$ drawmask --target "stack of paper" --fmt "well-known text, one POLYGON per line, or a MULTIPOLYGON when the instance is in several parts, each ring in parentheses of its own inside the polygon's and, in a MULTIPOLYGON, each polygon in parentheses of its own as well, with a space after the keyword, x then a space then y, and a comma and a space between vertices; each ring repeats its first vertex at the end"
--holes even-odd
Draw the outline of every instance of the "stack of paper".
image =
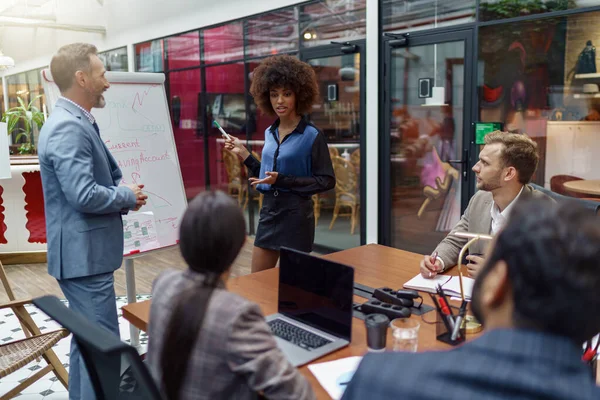
POLYGON ((334 361, 308 365, 309 369, 317 379, 321 385, 333 399, 340 399, 356 370, 362 358, 359 356, 355 356, 336 360, 334 361))
MULTIPOLYGON (((459 276, 438 275, 430 279, 423 278, 421 274, 419 274, 403 285, 405 288, 432 293, 436 293, 436 289, 437 285, 441 285, 446 295, 452 297, 461 297, 460 284, 460 280, 459 276)), ((470 299, 472 294, 474 279, 467 277, 463 277, 463 286, 465 297, 465 299, 470 299)))

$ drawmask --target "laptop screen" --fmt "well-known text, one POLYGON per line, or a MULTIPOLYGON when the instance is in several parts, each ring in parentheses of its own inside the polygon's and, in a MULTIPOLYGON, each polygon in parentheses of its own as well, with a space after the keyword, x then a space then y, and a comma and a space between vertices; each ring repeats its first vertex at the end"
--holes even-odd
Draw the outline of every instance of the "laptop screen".
POLYGON ((286 316, 333 335, 350 341, 351 336, 354 274, 354 269, 350 267, 301 252, 282 247, 280 253, 280 264, 278 312, 286 316))

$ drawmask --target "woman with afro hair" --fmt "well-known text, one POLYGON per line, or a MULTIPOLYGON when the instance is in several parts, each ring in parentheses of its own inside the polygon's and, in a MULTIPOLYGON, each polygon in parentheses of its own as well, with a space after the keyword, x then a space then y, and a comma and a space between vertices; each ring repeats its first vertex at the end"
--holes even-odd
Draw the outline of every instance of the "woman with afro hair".
POLYGON ((325 137, 321 131, 309 122, 305 114, 309 113, 318 95, 316 76, 311 66, 291 56, 282 55, 267 58, 254 70, 250 92, 259 109, 264 113, 278 118, 265 132, 265 142, 262 153, 262 163, 253 157, 237 138, 226 139, 225 148, 240 157, 251 172, 250 183, 264 195, 263 205, 261 209, 252 258, 252 273, 275 267, 277 263, 281 246, 307 252, 312 250, 315 231, 312 195, 333 189, 335 185, 335 177, 325 137))

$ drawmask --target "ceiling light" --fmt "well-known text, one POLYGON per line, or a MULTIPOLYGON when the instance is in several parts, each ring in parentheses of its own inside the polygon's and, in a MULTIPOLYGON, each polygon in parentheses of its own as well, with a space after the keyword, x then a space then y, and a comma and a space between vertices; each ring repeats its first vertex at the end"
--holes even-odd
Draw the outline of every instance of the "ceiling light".
POLYGON ((15 66, 15 62, 14 61, 11 57, 3 55, 3 54, 0 50, 0 70, 2 70, 10 68, 15 66))

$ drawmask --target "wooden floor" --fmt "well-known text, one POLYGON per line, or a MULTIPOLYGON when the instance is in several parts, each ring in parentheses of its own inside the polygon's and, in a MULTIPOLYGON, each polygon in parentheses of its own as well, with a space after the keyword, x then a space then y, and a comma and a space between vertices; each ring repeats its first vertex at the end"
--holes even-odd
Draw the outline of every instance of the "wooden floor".
MULTIPOLYGON (((44 262, 37 264, 17 264, 4 266, 9 280, 17 299, 31 298, 46 295, 54 295, 60 298, 64 297, 55 279, 47 274, 47 266, 44 262)), ((135 259, 136 287, 138 294, 147 294, 151 293, 152 282, 161 271, 171 268, 180 269, 188 268, 180 254, 178 247, 173 247, 168 249, 151 253, 145 256, 135 259)), ((238 257, 234 262, 231 272, 232 277, 244 275, 250 273, 253 238, 248 238, 238 257)), ((123 265, 115 274, 115 291, 118 296, 126 294, 125 271, 123 265)), ((0 302, 6 302, 8 298, 0 285, 0 302)))

